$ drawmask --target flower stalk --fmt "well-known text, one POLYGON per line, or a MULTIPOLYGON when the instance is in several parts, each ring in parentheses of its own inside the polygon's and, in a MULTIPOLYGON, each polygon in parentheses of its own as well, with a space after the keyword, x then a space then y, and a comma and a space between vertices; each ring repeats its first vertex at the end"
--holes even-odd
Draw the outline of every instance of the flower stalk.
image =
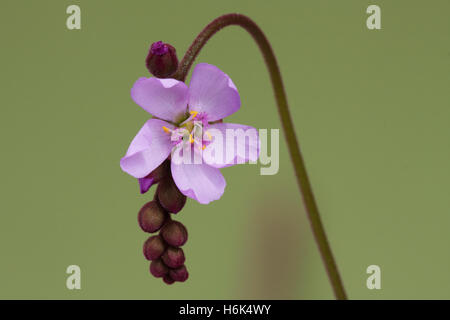
POLYGON ((187 51, 180 63, 177 71, 173 77, 181 81, 185 81, 187 75, 195 59, 203 47, 212 36, 224 27, 235 25, 243 28, 251 35, 257 44, 264 58, 271 80, 279 113, 292 163, 293 163, 296 178, 312 230, 332 287, 337 300, 343 300, 348 299, 322 223, 320 216, 319 211, 307 173, 305 164, 301 154, 290 113, 281 75, 276 58, 269 42, 258 25, 249 18, 240 14, 226 14, 215 19, 202 30, 195 39, 187 51))

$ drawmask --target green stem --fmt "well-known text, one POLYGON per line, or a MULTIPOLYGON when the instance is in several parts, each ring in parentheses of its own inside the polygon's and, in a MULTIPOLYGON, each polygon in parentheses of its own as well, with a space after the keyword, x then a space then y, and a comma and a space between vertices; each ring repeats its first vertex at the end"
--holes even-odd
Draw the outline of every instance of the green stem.
POLYGON ((297 140, 292 120, 290 115, 286 96, 279 68, 274 54, 269 42, 260 28, 249 18, 240 14, 226 14, 214 20, 201 31, 189 48, 181 61, 178 69, 175 78, 179 80, 184 81, 195 59, 206 42, 217 32, 223 28, 230 25, 236 25, 241 27, 247 31, 253 37, 260 49, 263 55, 271 78, 279 113, 284 131, 290 155, 294 168, 298 185, 303 198, 304 203, 315 239, 317 243, 324 264, 335 295, 336 299, 342 300, 347 298, 330 246, 328 242, 311 186, 297 140))

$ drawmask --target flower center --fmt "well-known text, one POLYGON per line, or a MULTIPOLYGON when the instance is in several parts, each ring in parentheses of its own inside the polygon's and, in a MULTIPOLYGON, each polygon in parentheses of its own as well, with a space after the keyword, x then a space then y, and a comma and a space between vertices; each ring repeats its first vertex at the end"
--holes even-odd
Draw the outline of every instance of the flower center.
POLYGON ((188 132, 192 132, 194 128, 194 123, 193 121, 189 121, 187 122, 181 126, 181 127, 186 129, 188 132))
POLYGON ((206 114, 195 111, 189 111, 190 116, 184 121, 176 128, 172 130, 164 126, 162 127, 163 131, 171 135, 171 139, 174 146, 178 145, 179 143, 190 144, 194 144, 203 150, 206 146, 212 139, 211 135, 207 131, 203 132, 208 126, 207 118, 206 114), (206 139, 204 139, 203 134, 205 133, 206 139))

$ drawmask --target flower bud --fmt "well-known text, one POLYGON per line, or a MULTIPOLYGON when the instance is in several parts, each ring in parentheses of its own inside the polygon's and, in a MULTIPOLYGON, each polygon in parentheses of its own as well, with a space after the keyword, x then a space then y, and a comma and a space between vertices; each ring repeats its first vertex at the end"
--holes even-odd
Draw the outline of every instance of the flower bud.
POLYGON ((170 175, 161 180, 157 189, 156 194, 158 198, 159 202, 163 208, 172 213, 178 213, 184 206, 186 202, 186 196, 181 193, 170 175))
POLYGON ((162 228, 160 232, 163 238, 168 244, 172 246, 177 247, 184 245, 187 241, 188 235, 187 231, 183 224, 177 221, 168 221, 162 228))
POLYGON ((167 216, 167 214, 163 208, 159 205, 158 201, 153 200, 145 204, 140 210, 138 216, 138 221, 139 225, 143 231, 151 233, 158 231, 162 226, 167 216))
POLYGON ((151 74, 159 78, 167 78, 174 74, 178 67, 178 61, 175 48, 168 44, 159 41, 152 44, 150 48, 149 53, 146 59, 146 65, 151 74))
POLYGON ((173 284, 176 281, 174 280, 173 280, 168 274, 164 276, 163 279, 164 282, 169 285, 173 284))
POLYGON ((158 277, 162 277, 166 275, 169 271, 168 267, 164 265, 164 263, 160 260, 162 259, 158 259, 151 262, 150 267, 150 272, 153 276, 158 277))
POLYGON ((169 271, 169 275, 172 279, 176 281, 183 282, 187 280, 189 276, 189 274, 185 266, 183 264, 182 266, 176 269, 172 269, 169 271))
POLYGON ((177 268, 183 265, 185 261, 185 256, 183 250, 180 248, 172 247, 168 247, 161 257, 164 263, 170 268, 177 268))
POLYGON ((158 235, 154 235, 156 236, 149 237, 144 244, 143 249, 144 256, 145 256, 147 260, 154 260, 159 259, 164 252, 166 248, 166 245, 163 239, 158 235))
POLYGON ((154 179, 155 182, 158 182, 167 175, 170 174, 170 170, 169 161, 167 160, 165 160, 155 169, 149 174, 150 177, 154 179))

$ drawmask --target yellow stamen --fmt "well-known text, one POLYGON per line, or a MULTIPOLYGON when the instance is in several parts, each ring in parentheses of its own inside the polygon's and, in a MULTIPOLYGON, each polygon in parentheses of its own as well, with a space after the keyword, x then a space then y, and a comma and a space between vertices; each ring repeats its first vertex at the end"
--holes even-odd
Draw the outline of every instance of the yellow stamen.
POLYGON ((198 112, 199 111, 190 111, 189 113, 193 116, 192 119, 193 119, 197 116, 198 112))
POLYGON ((207 145, 203 145, 202 148, 202 150, 205 150, 206 146, 207 145))
POLYGON ((191 133, 189 136, 189 141, 191 144, 194 143, 194 140, 191 133))
POLYGON ((164 126, 162 128, 164 132, 169 133, 171 133, 171 130, 164 126))

